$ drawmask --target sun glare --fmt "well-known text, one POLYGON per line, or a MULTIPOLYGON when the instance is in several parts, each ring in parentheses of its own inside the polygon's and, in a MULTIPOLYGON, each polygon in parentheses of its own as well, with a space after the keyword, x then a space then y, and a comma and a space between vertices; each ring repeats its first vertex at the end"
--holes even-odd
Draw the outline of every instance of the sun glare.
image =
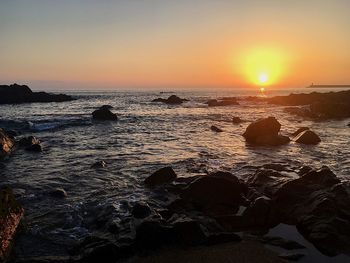
POLYGON ((268 79, 268 75, 266 73, 263 73, 259 74, 258 78, 260 83, 263 85, 263 84, 267 83, 268 79))

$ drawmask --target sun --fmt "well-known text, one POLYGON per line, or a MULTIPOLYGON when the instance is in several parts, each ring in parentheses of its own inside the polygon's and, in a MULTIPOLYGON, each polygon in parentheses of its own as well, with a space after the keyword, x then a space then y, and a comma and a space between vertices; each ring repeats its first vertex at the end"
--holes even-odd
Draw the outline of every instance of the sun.
POLYGON ((261 85, 263 85, 267 83, 269 79, 268 75, 265 73, 261 73, 258 75, 258 79, 261 85))

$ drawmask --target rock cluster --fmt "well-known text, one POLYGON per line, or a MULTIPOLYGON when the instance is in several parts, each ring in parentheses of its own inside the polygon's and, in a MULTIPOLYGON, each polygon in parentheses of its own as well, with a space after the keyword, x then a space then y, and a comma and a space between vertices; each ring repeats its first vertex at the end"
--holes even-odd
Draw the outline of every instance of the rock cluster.
POLYGON ((163 103, 172 105, 181 104, 184 102, 189 101, 186 99, 182 99, 179 97, 175 95, 173 95, 169 96, 167 99, 159 98, 155 99, 151 102, 161 102, 163 103))

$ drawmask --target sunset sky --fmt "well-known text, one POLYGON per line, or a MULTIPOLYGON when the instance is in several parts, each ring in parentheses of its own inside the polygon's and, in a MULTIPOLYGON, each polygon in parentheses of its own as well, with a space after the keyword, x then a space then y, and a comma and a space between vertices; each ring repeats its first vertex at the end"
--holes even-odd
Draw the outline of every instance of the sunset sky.
POLYGON ((28 84, 37 89, 65 89, 74 88, 89 89, 171 87, 252 87, 262 85, 274 87, 304 87, 312 82, 322 84, 350 84, 350 1, 344 0, 247 1, 221 0, 216 1, 198 0, 157 1, 153 0, 97 1, 87 0, 33 1, 3 0, 0 4, 0 83, 7 84, 15 82, 28 84))

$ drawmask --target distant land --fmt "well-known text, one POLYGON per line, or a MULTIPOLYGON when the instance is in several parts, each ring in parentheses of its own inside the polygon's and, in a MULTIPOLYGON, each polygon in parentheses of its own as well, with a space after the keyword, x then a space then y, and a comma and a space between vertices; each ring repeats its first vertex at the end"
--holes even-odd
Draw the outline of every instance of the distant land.
POLYGON ((317 85, 319 84, 314 84, 312 83, 311 85, 306 88, 350 88, 350 84, 344 85, 339 85, 327 84, 317 85))

